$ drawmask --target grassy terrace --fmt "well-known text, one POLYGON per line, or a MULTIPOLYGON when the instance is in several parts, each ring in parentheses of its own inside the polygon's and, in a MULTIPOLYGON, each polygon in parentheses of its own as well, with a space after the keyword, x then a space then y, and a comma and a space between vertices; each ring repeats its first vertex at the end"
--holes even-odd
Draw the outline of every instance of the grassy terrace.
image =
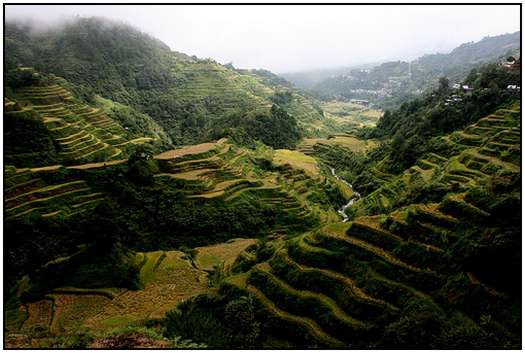
POLYGON ((298 152, 289 151, 291 155, 282 150, 271 152, 273 163, 284 170, 277 172, 262 171, 253 164, 253 158, 258 154, 243 148, 238 148, 228 143, 224 139, 216 142, 186 147, 164 153, 155 157, 160 166, 160 173, 155 176, 159 178, 178 179, 195 185, 194 189, 188 193, 187 198, 198 200, 218 200, 229 203, 258 201, 283 213, 287 224, 281 231, 285 232, 289 225, 293 228, 292 219, 308 219, 320 213, 313 210, 313 206, 307 199, 307 190, 303 183, 308 180, 317 184, 318 169, 314 159, 298 152))
POLYGON ((127 156, 130 145, 154 142, 157 138, 149 137, 132 137, 123 126, 111 118, 101 109, 88 106, 75 99, 67 90, 57 84, 52 84, 45 86, 32 86, 20 89, 16 91, 17 98, 24 106, 26 110, 31 109, 39 114, 58 146, 60 156, 65 164, 95 163, 105 161, 109 161, 127 156))
MULTIPOLYGON (((328 139, 305 139, 297 151, 273 150, 259 146, 254 150, 236 146, 225 139, 166 151, 150 160, 157 184, 182 189, 181 198, 190 205, 219 204, 228 207, 254 205, 276 216, 264 242, 247 239, 236 239, 226 243, 200 247, 192 251, 162 250, 137 253, 133 261, 140 272, 140 281, 144 288, 135 291, 112 288, 57 288, 41 300, 22 305, 16 317, 8 322, 11 332, 29 332, 39 325, 55 333, 75 332, 79 325, 97 332, 163 318, 167 311, 197 294, 211 293, 209 274, 218 269, 229 275, 218 290, 222 295, 251 295, 266 326, 301 347, 352 348, 386 348, 377 345, 377 336, 409 315, 413 304, 430 308, 431 315, 460 317, 461 325, 481 325, 473 313, 485 310, 502 336, 513 324, 504 313, 484 305, 488 302, 506 303, 506 294, 490 286, 473 271, 459 273, 451 256, 457 245, 456 230, 474 220, 481 224, 492 215, 486 206, 472 198, 468 192, 493 176, 510 177, 520 174, 520 147, 519 110, 514 109, 499 112, 443 139, 450 152, 430 153, 398 177, 372 170, 383 185, 353 204, 351 222, 343 223, 321 193, 329 184, 337 186, 346 200, 353 195, 351 188, 325 175, 314 155, 320 150, 340 146, 361 154, 377 146, 377 141, 362 141, 349 134, 335 135, 328 139), (468 311, 449 305, 445 287, 461 275, 475 294, 468 311), (445 197, 431 202, 410 199, 413 186, 423 191, 429 185, 448 188, 445 197), (271 244, 272 251, 260 252, 245 250, 259 247, 271 244)), ((106 195, 90 187, 80 176, 81 172, 126 163, 125 144, 146 142, 148 137, 127 140, 121 127, 99 110, 62 98, 33 106, 53 134, 62 154, 77 162, 63 169, 60 165, 25 169, 7 168, 4 206, 7 219, 39 214, 43 217, 69 217, 86 211, 104 201, 106 195), (50 178, 65 170, 72 172, 67 178, 50 178)), ((197 80, 186 94, 203 94, 216 89, 197 80)), ((63 93, 58 86, 23 94, 37 97, 63 93)), ((253 96, 265 96, 254 85, 253 96)))
POLYGON ((179 84, 170 88, 170 92, 181 103, 201 104, 212 117, 220 117, 227 118, 229 114, 241 111, 248 111, 267 114, 273 104, 271 98, 276 92, 285 91, 291 91, 293 98, 287 108, 310 137, 321 134, 325 136, 335 128, 339 123, 333 119, 326 119, 318 107, 311 99, 307 99, 294 90, 283 86, 268 84, 265 78, 252 72, 241 70, 229 70, 224 67, 213 62, 179 62, 172 68, 172 73, 178 80, 179 84))
MULTIPOLYGON (((144 288, 135 292, 116 288, 55 288, 39 303, 21 307, 20 311, 10 323, 10 332, 29 332, 39 325, 54 334, 71 334, 81 326, 97 332, 143 322, 145 320, 162 318, 168 310, 174 309, 180 302, 200 293, 209 292, 208 273, 218 266, 229 272, 234 266, 236 257, 247 248, 256 245, 255 239, 235 239, 230 242, 196 248, 194 259, 179 251, 152 251, 137 254, 134 262, 140 269, 140 280, 144 288), (22 330, 18 325, 17 320, 26 317, 40 317, 44 321, 26 320, 22 330)), ((316 218, 315 202, 309 200, 307 182, 316 187, 318 180, 305 171, 302 164, 290 163, 290 156, 286 163, 276 165, 277 169, 263 170, 253 162, 255 158, 265 154, 271 162, 275 152, 271 150, 253 151, 233 145, 224 140, 212 143, 182 148, 155 156, 150 162, 158 165, 157 182, 169 184, 174 178, 184 183, 186 197, 197 202, 201 199, 223 202, 228 205, 257 202, 260 207, 267 207, 277 214, 276 223, 270 231, 272 237, 282 238, 296 232, 302 221, 316 218)), ((48 218, 77 216, 103 202, 107 195, 91 188, 81 176, 97 169, 126 163, 126 159, 65 166, 57 165, 39 168, 6 168, 6 217, 19 218, 32 214, 48 218)), ((286 319, 308 327, 312 330, 312 343, 321 338, 331 344, 339 341, 326 333, 311 319, 290 315, 286 319)), ((324 310, 334 311, 335 317, 343 320, 341 325, 355 325, 359 327, 361 321, 334 307, 331 299, 327 296, 322 302, 324 310)), ((64 144, 80 144, 90 140, 86 139, 83 132, 79 131, 61 140, 64 144)), ((293 162, 304 160, 311 162, 310 157, 293 152, 293 162)), ((274 307, 277 313, 285 315, 283 310, 274 307)), ((250 254, 245 253, 246 258, 251 259, 250 254)), ((314 300, 310 294, 307 300, 314 300)), ((334 331, 329 326, 326 331, 334 331)))
POLYGON ((327 116, 327 117, 337 119, 343 121, 348 121, 360 127, 367 127, 374 126, 382 115, 382 112, 375 109, 368 108, 361 105, 348 102, 336 101, 332 101, 328 102, 324 102, 321 106, 327 116))
MULTIPOLYGON (((186 183, 186 197, 190 199, 219 200, 229 203, 258 201, 273 208, 281 210, 288 218, 287 223, 295 219, 307 219, 324 212, 308 200, 309 190, 305 183, 317 183, 318 168, 314 159, 298 152, 291 152, 290 156, 282 150, 275 152, 280 162, 276 164, 282 170, 278 172, 263 171, 252 162, 256 153, 246 149, 236 147, 225 140, 186 147, 162 153, 153 158, 159 169, 155 177, 161 183, 168 183, 172 180, 177 179, 186 183), (312 175, 308 171, 315 171, 312 175)), ((57 179, 51 182, 41 176, 57 174, 68 171, 76 175, 73 171, 87 171, 125 163, 126 159, 113 159, 115 160, 64 166, 59 165, 37 168, 12 169, 9 174, 6 184, 7 196, 5 203, 8 217, 14 218, 35 213, 46 217, 63 216, 89 209, 96 206, 105 196, 94 191, 77 177, 60 183, 57 179)), ((93 137, 80 132, 61 141, 65 145, 86 145, 75 151, 89 150, 93 137)))
POLYGON ((278 165, 284 165, 288 164, 293 168, 304 170, 308 174, 313 177, 317 177, 319 174, 319 167, 315 159, 300 152, 296 151, 286 150, 281 149, 277 150, 274 156, 274 162, 278 165))
POLYGON ((301 334, 303 342, 316 347, 344 347, 344 343, 333 337, 327 333, 313 320, 309 318, 292 314, 282 309, 272 301, 262 292, 257 288, 247 283, 247 275, 243 274, 228 278, 223 286, 225 291, 231 288, 256 298, 256 299, 268 314, 267 319, 272 322, 281 327, 281 332, 301 334))
MULTIPOLYGON (((440 205, 415 207, 416 212, 410 216, 427 225, 425 235, 419 228, 417 237, 407 226, 394 233, 384 227, 386 217, 402 222, 399 212, 382 217, 366 217, 347 224, 342 223, 330 225, 317 232, 289 240, 284 247, 277 251, 270 261, 258 265, 245 274, 229 279, 224 285, 223 291, 227 292, 232 286, 248 294, 253 294, 270 316, 278 316, 276 323, 290 321, 299 327, 292 340, 299 342, 302 335, 316 338, 316 344, 332 347, 340 346, 367 347, 367 339, 373 337, 374 327, 384 327, 395 320, 398 312, 411 300, 423 301, 432 307, 436 313, 443 312, 442 306, 434 301, 434 291, 442 286, 447 276, 452 275, 447 268, 443 250, 428 240, 436 236, 435 230, 450 228, 462 217, 470 217, 471 213, 459 212, 457 207, 450 207, 449 202, 468 204, 460 194, 445 200, 440 205), (357 328, 356 335, 351 334, 357 328)), ((502 294, 479 281, 475 276, 471 276, 471 285, 477 286, 484 294, 493 298, 501 298, 502 294)), ((482 215, 485 211, 471 204, 470 209, 482 215)), ((504 324, 505 319, 499 316, 500 324, 504 324)), ((303 342, 302 347, 309 347, 303 342)))
POLYGON ((199 102, 207 102, 206 106, 209 111, 215 114, 224 115, 242 109, 247 109, 255 111, 268 111, 271 105, 269 98, 272 95, 273 91, 264 85, 260 83, 258 78, 252 75, 235 73, 219 65, 212 62, 190 63, 179 62, 173 69, 173 74, 180 79, 181 84, 171 88, 170 92, 184 102, 188 101, 199 102))
POLYGON ((106 332, 107 330, 139 323, 149 319, 161 319, 168 310, 173 309, 181 302, 197 294, 209 292, 207 272, 220 263, 232 264, 236 257, 249 246, 255 244, 254 239, 236 239, 227 243, 197 248, 198 256, 193 264, 184 252, 176 251, 137 252, 134 261, 140 269, 140 279, 144 287, 142 290, 133 291, 116 288, 104 288, 86 289, 69 287, 55 289, 42 300, 22 305, 18 315, 19 321, 9 321, 9 332, 30 332, 37 327, 45 328, 54 334, 68 334, 78 331, 79 327, 88 328, 97 332, 106 332))
POLYGON ((377 140, 371 139, 365 140, 357 138, 350 133, 339 133, 330 135, 328 138, 305 138, 298 146, 298 151, 303 152, 309 155, 314 154, 316 150, 321 150, 329 148, 332 146, 337 146, 346 148, 353 152, 360 153, 366 152, 378 146, 377 140))
POLYGON ((240 238, 238 239, 232 239, 226 243, 213 245, 204 247, 199 247, 195 248, 197 253, 195 260, 197 267, 206 271, 211 271, 214 267, 222 265, 226 271, 233 265, 236 258, 241 252, 257 243, 256 239, 244 239, 240 238))
POLYGON ((520 172, 519 163, 519 147, 520 142, 519 131, 515 130, 518 125, 515 115, 520 110, 512 110, 506 113, 500 112, 498 119, 491 116, 481 119, 476 123, 464 129, 442 138, 451 150, 457 151, 455 155, 445 157, 435 153, 431 153, 427 156, 417 161, 415 166, 406 171, 402 175, 384 183, 380 188, 358 201, 353 208, 354 216, 367 214, 371 211, 377 213, 390 211, 397 206, 396 201, 407 194, 414 183, 427 184, 442 184, 457 187, 461 191, 484 182, 495 172, 515 174, 520 172))
MULTIPOLYGON (((373 337, 376 324, 385 324, 394 319, 394 313, 399 310, 397 306, 407 297, 419 297, 429 301, 428 295, 402 283, 383 277, 379 274, 370 273, 374 281, 381 284, 386 291, 377 292, 362 284, 363 278, 356 279, 352 278, 355 274, 355 265, 350 264, 353 260, 342 260, 351 253, 339 254, 340 246, 328 249, 321 245, 312 246, 305 242, 306 238, 300 237, 290 241, 287 245, 288 250, 280 249, 269 262, 260 264, 245 274, 228 279, 223 288, 226 292, 232 287, 255 296, 270 316, 278 316, 277 322, 291 322, 298 327, 292 340, 299 342, 303 334, 316 340, 309 344, 333 347, 346 346, 365 347, 367 338, 373 337)), ((392 259, 384 256, 385 250, 374 255, 387 264, 392 266, 392 259)), ((343 231, 341 237, 345 237, 343 228, 337 226, 333 230, 343 231)), ((400 261, 394 261, 395 265, 400 266, 400 261)), ((362 260, 355 260, 363 265, 362 260)), ((303 342, 300 346, 307 347, 303 342)), ((403 265, 413 269, 410 265, 403 265)))
POLYGON ((55 170, 49 171, 45 170, 41 171, 22 170, 22 171, 6 174, 6 197, 4 200, 5 214, 7 219, 23 217, 32 214, 38 214, 44 217, 59 216, 67 216, 90 209, 95 206, 100 202, 104 200, 104 195, 93 191, 84 180, 71 180, 67 181, 50 183, 44 180, 44 175, 39 173, 47 174, 56 172, 55 170))

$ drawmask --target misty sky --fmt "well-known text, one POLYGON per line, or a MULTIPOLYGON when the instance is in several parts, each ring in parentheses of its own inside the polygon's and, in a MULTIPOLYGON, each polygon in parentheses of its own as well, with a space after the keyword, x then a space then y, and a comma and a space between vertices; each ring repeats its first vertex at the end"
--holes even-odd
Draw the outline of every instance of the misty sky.
POLYGON ((308 69, 355 65, 363 63, 413 59, 426 53, 447 52, 464 42, 477 41, 488 35, 496 35, 520 30, 520 6, 486 5, 450 6, 393 5, 387 6, 188 6, 159 5, 155 6, 127 5, 106 6, 98 5, 41 5, 37 6, 5 5, 6 20, 30 18, 52 24, 64 17, 79 16, 102 16, 123 21, 163 41, 174 50, 203 58, 210 57, 221 63, 232 62, 238 68, 263 68, 278 72, 290 72, 308 69))

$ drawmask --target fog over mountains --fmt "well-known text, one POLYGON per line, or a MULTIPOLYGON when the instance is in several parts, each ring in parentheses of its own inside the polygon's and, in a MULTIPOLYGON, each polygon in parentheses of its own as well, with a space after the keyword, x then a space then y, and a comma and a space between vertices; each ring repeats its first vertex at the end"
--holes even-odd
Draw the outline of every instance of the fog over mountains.
POLYGON ((236 67, 248 69, 262 68, 277 72, 292 72, 310 69, 335 67, 396 60, 412 60, 424 54, 445 53, 463 43, 480 40, 484 37, 519 31, 519 13, 514 6, 343 6, 172 6, 166 5, 143 8, 132 5, 98 6, 19 6, 7 5, 6 10, 6 19, 32 19, 42 23, 53 24, 65 17, 84 16, 101 16, 125 22, 163 41, 174 50, 204 58, 210 57, 222 63, 232 62, 236 67))

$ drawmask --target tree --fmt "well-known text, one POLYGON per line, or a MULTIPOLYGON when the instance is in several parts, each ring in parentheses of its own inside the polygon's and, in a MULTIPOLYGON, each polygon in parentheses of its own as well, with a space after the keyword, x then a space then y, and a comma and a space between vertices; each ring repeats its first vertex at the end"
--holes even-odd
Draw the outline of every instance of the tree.
POLYGON ((293 148, 297 142, 301 137, 301 133, 299 127, 295 118, 288 114, 286 110, 274 104, 271 109, 270 114, 258 114, 253 117, 249 117, 244 120, 245 129, 252 138, 260 140, 265 144, 274 148, 293 148))
POLYGON ((138 145, 135 150, 128 160, 128 169, 127 176, 134 182, 138 184, 145 185, 153 183, 153 171, 149 162, 153 155, 151 147, 146 145, 138 145))
POLYGON ((254 300, 252 296, 243 296, 238 299, 229 302, 225 308, 225 322, 227 323, 230 333, 232 342, 235 344, 235 347, 249 348, 253 348, 260 334, 260 323, 256 320, 255 315, 254 300))
POLYGON ((438 89, 439 93, 444 94, 448 93, 448 92, 450 88, 450 83, 448 78, 446 77, 440 77, 439 80, 439 87, 438 89))

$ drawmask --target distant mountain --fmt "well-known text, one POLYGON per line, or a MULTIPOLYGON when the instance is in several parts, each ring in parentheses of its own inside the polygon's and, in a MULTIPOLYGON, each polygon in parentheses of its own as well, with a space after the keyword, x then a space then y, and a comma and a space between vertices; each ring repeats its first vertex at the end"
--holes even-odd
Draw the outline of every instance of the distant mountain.
POLYGON ((477 42, 464 43, 447 54, 440 54, 426 55, 414 61, 413 64, 418 65, 421 69, 434 70, 439 69, 445 71, 451 67, 462 66, 470 64, 481 63, 499 60, 502 56, 515 54, 515 52, 519 52, 520 46, 520 32, 518 32, 491 37, 488 36, 477 42))
POLYGON ((371 63, 369 64, 355 65, 351 65, 342 67, 311 70, 285 73, 280 73, 280 76, 291 82, 298 87, 305 89, 309 89, 313 87, 318 83, 324 80, 329 78, 347 74, 354 69, 369 69, 379 64, 377 63, 371 63))
POLYGON ((293 75, 283 75, 293 83, 308 89, 318 96, 324 99, 365 99, 370 100, 384 107, 390 106, 420 94, 425 90, 435 85, 439 77, 446 76, 453 80, 462 80, 471 69, 483 63, 498 61, 510 55, 519 56, 520 44, 520 32, 490 37, 486 37, 477 42, 464 43, 447 54, 437 54, 425 55, 411 62, 397 61, 389 62, 367 69, 352 69, 317 82, 311 79, 311 72, 297 73, 293 75))

